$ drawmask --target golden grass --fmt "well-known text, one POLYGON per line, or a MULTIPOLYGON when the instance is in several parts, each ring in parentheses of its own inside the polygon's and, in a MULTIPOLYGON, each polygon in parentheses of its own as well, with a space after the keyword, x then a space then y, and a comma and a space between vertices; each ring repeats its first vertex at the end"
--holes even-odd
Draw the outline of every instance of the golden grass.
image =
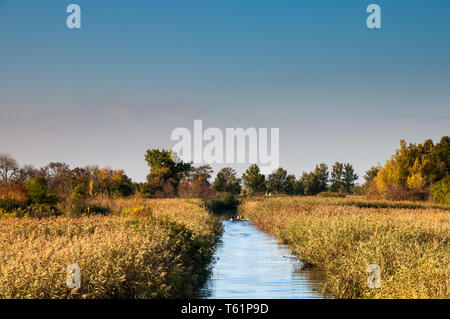
POLYGON ((65 217, 42 219, 14 218, 0 219, 0 298, 169 298, 192 297, 196 287, 200 285, 206 274, 206 267, 211 260, 216 239, 221 230, 219 221, 205 209, 200 201, 171 199, 165 200, 152 200, 135 199, 110 201, 108 205, 122 211, 135 205, 144 205, 151 214, 97 216, 74 218, 65 217), (66 286, 67 266, 77 263, 81 268, 82 289, 69 291, 66 286))
MULTIPOLYGON (((348 203, 356 202, 365 203, 370 207, 374 202, 361 199, 317 199, 311 197, 265 198, 257 201, 248 201, 242 205, 241 210, 259 227, 274 234, 290 245, 302 261, 324 269, 328 275, 324 288, 339 298, 450 298, 450 214, 447 210, 430 208, 426 203, 422 208, 411 209, 399 208, 362 208, 348 203), (370 289, 366 287, 367 274, 366 269, 369 264, 378 264, 381 268, 381 289, 370 289)), ((402 206, 410 203, 398 203, 402 206)))

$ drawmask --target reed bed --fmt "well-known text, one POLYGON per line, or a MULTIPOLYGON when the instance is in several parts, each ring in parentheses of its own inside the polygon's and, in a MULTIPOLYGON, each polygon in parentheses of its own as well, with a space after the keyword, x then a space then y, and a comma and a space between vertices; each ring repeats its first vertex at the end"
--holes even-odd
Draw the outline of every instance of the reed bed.
MULTIPOLYGON (((354 202, 364 203, 370 207, 371 201, 360 199, 327 199, 296 197, 262 199, 244 202, 240 210, 258 226, 264 230, 272 233, 291 246, 293 250, 306 265, 322 268, 327 274, 323 289, 338 298, 450 298, 450 214, 448 210, 432 208, 424 203, 422 208, 407 209, 403 208, 363 208, 348 204, 354 202), (378 264, 381 269, 381 288, 367 288, 366 283, 369 274, 366 271, 369 264, 378 264)), ((411 203, 399 203, 406 206, 411 203)))
POLYGON ((171 199, 157 200, 132 199, 127 201, 123 200, 110 200, 108 205, 116 209, 116 213, 108 216, 56 217, 39 219, 23 218, 10 218, 0 219, 0 298, 174 298, 193 297, 196 288, 201 285, 208 271, 207 267, 212 257, 214 246, 221 229, 219 221, 209 213, 200 201, 171 199), (78 264, 81 269, 81 289, 67 289, 67 267, 72 264, 78 264))

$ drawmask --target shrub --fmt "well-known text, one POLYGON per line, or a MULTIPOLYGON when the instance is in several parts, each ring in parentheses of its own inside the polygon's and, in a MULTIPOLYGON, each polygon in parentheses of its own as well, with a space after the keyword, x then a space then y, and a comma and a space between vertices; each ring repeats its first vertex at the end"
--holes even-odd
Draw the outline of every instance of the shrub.
POLYGON ((0 217, 21 217, 42 218, 46 217, 57 216, 61 214, 53 205, 47 204, 34 204, 26 205, 25 203, 9 198, 0 199, 0 217))
POLYGON ((219 195, 219 199, 213 200, 208 203, 208 206, 211 211, 215 212, 219 212, 223 210, 236 210, 239 202, 238 201, 233 194, 229 193, 222 193, 219 195))
POLYGON ((416 189, 411 189, 401 185, 391 185, 393 186, 388 186, 387 191, 384 196, 386 200, 401 201, 424 201, 428 199, 430 194, 429 189, 424 188, 416 189))
POLYGON ((61 215, 61 212, 54 207, 53 205, 45 204, 32 204, 23 208, 20 208, 14 211, 15 217, 21 217, 40 218, 44 218, 61 215))
POLYGON ((111 213, 111 212, 110 208, 99 205, 93 204, 87 206, 86 211, 85 213, 89 215, 107 215, 111 213))
POLYGON ((185 180, 180 183, 178 190, 179 197, 184 198, 195 198, 208 199, 212 199, 216 198, 216 194, 214 190, 207 182, 203 181, 199 181, 185 180))
POLYGON ((83 185, 79 185, 74 187, 72 191, 70 196, 71 204, 71 214, 77 216, 81 215, 82 214, 87 211, 86 198, 86 193, 85 189, 83 185))
POLYGON ((317 195, 317 196, 327 198, 325 197, 340 198, 346 197, 346 195, 342 193, 334 192, 322 192, 318 194, 317 195))
POLYGON ((126 208, 122 210, 121 215, 121 216, 126 217, 151 217, 152 215, 152 211, 151 207, 144 205, 140 205, 142 206, 126 208))
POLYGON ((443 179, 434 185, 432 189, 433 199, 434 203, 446 204, 450 204, 450 176, 447 176, 447 177, 443 179))
POLYGON ((23 208, 25 207, 24 203, 20 202, 17 200, 10 198, 0 198, 0 209, 4 211, 5 212, 10 213, 16 210, 16 209, 23 208))

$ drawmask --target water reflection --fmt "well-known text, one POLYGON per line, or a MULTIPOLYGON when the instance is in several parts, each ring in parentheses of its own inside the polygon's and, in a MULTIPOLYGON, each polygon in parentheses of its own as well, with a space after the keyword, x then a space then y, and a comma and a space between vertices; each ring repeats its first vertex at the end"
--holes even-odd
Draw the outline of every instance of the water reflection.
POLYGON ((313 274, 311 270, 302 270, 302 263, 294 256, 290 252, 289 248, 281 244, 270 235, 262 232, 249 222, 237 222, 223 221, 224 232, 215 255, 216 260, 210 278, 199 292, 199 296, 203 298, 276 298, 281 299, 294 298, 324 298, 319 290, 319 281, 317 274, 313 274))

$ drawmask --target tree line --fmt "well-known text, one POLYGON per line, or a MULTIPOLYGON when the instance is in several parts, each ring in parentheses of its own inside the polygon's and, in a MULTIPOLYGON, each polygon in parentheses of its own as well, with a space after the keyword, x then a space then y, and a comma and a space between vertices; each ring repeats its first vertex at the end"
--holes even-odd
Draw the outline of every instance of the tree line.
POLYGON ((440 203, 450 203, 450 137, 445 136, 435 145, 430 139, 418 144, 407 144, 404 140, 400 140, 400 147, 384 165, 373 166, 365 172, 363 186, 356 185, 358 177, 350 163, 337 162, 329 169, 325 163, 318 164, 312 172, 302 172, 299 178, 280 167, 267 176, 261 173, 257 164, 251 164, 240 178, 234 169, 227 167, 220 170, 212 181, 213 170, 208 164, 197 167, 179 160, 175 154, 168 150, 148 149, 145 155, 145 160, 150 169, 145 183, 134 183, 123 171, 93 166, 79 167, 72 169, 65 163, 54 162, 37 169, 28 165, 20 167, 15 159, 8 155, 0 155, 0 213, 18 209, 26 210, 30 207, 43 206, 42 210, 57 209, 78 214, 95 210, 103 211, 100 207, 89 206, 89 200, 100 196, 115 197, 125 197, 137 194, 148 198, 171 197, 215 199, 226 196, 272 194, 297 195, 315 195, 325 192, 336 194, 364 194, 370 197, 394 200, 433 200, 440 203))
POLYGON ((113 170, 107 167, 101 168, 94 166, 78 167, 71 169, 67 163, 53 162, 41 168, 35 168, 29 165, 20 167, 15 159, 8 155, 0 154, 0 214, 20 211, 25 215, 29 213, 34 214, 37 209, 42 213, 46 210, 50 212, 59 211, 66 211, 76 214, 81 214, 92 209, 102 210, 101 207, 88 206, 88 200, 101 195, 121 197, 129 196, 135 193, 136 187, 123 170, 113 170))
POLYGON ((440 139, 440 143, 434 144, 430 138, 419 144, 410 143, 408 145, 405 140, 400 140, 400 147, 383 166, 372 167, 366 174, 366 192, 369 196, 395 200, 427 200, 432 199, 439 203, 450 203, 450 137, 445 136, 440 139))
POLYGON ((358 177, 351 164, 335 162, 330 172, 327 165, 323 163, 317 165, 314 171, 308 173, 304 172, 298 180, 294 174, 289 174, 286 170, 280 167, 267 177, 261 173, 257 164, 251 164, 240 178, 234 169, 227 167, 220 170, 215 177, 214 181, 210 182, 213 170, 208 164, 196 168, 191 164, 175 160, 175 156, 171 151, 165 150, 153 149, 147 151, 145 158, 150 168, 150 172, 147 176, 147 182, 140 185, 140 192, 149 197, 170 197, 174 196, 189 197, 213 197, 219 194, 226 193, 234 195, 246 194, 251 195, 266 194, 307 195, 314 195, 327 190, 344 193, 351 193, 358 177))

